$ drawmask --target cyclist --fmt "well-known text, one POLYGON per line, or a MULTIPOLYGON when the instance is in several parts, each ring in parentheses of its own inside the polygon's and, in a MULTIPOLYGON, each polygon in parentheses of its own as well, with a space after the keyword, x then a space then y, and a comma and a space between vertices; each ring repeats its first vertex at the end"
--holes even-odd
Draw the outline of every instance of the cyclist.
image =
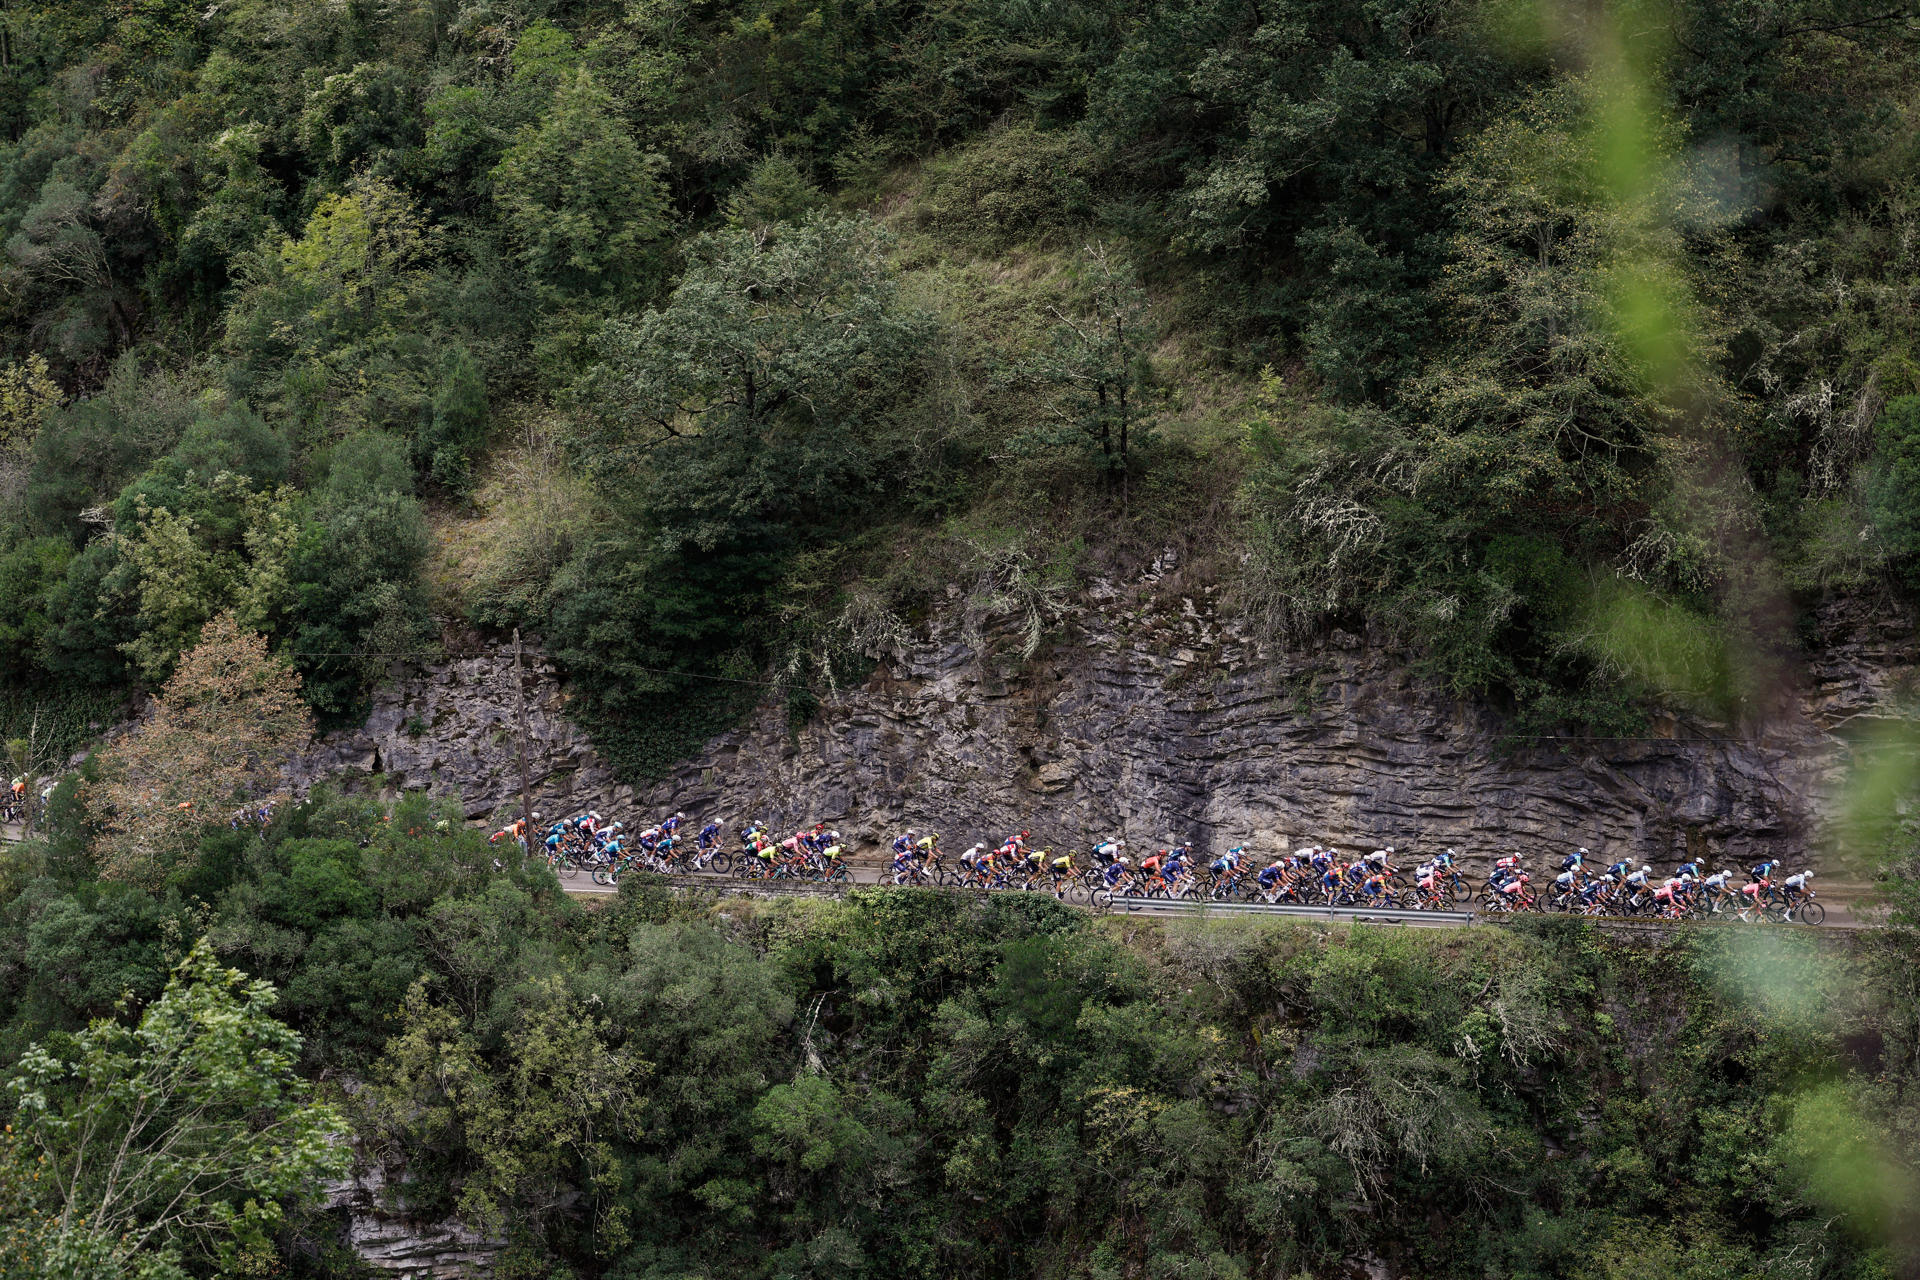
POLYGON ((1702 867, 1696 862, 1690 859, 1680 864, 1676 869, 1675 875, 1695 880, 1701 878, 1704 873, 1702 867))
POLYGON ((1560 869, 1562 872, 1573 871, 1577 876, 1583 867, 1585 859, 1592 856, 1589 850, 1585 848, 1578 848, 1563 859, 1560 869))
POLYGON ((1237 846, 1229 849, 1209 864, 1209 869, 1218 875, 1225 876, 1230 874, 1237 869, 1244 851, 1244 846, 1237 846))
POLYGON ((1167 850, 1156 850, 1153 854, 1143 859, 1140 865, 1140 870, 1143 877, 1150 878, 1161 873, 1167 859, 1167 850))
POLYGON ((1262 891, 1271 894, 1287 873, 1289 859, 1283 855, 1276 854, 1273 860, 1258 872, 1257 879, 1262 891))
POLYGON ((1654 893, 1655 902, 1664 905, 1676 913, 1685 909, 1688 900, 1691 877, 1674 876, 1667 879, 1654 893))
POLYGON ((1710 908, 1717 909, 1724 898, 1733 892, 1729 886, 1728 881, 1732 873, 1724 868, 1703 878, 1700 883, 1700 891, 1710 908))
POLYGON ((910 860, 913 855, 913 850, 918 833, 913 829, 909 828, 901 835, 896 837, 890 844, 895 855, 896 870, 903 859, 910 860))
POLYGON ((1091 855, 1097 864, 1103 867, 1111 864, 1124 850, 1125 840, 1109 839, 1093 845, 1091 855))
POLYGON ((1523 896, 1530 881, 1530 877, 1527 873, 1516 868, 1509 868, 1509 876, 1497 883, 1489 884, 1499 896, 1500 900, 1509 904, 1518 904, 1523 896))
POLYGON ((939 838, 937 833, 929 832, 915 842, 914 849, 917 856, 925 863, 930 863, 939 856, 938 842, 939 838))
POLYGON ((1048 865, 1051 874, 1056 882, 1072 877, 1074 871, 1073 854, 1069 851, 1052 858, 1048 865))
POLYGON ((1810 870, 1804 870, 1786 878, 1781 884, 1781 891, 1786 903, 1790 908, 1798 903, 1811 889, 1810 881, 1815 873, 1810 870))
POLYGON ((1395 851, 1392 847, 1374 850, 1367 854, 1363 860, 1369 873, 1386 873, 1390 860, 1395 851))
MULTIPOLYGON (((662 832, 670 836, 676 835, 679 827, 686 819, 684 812, 676 812, 661 823, 662 832)), ((597 819, 598 815, 594 815, 597 819)))
POLYGON ((1555 878, 1553 887, 1556 897, 1563 896, 1573 893, 1579 885, 1578 869, 1562 870, 1555 878))
POLYGON ((1111 854, 1102 873, 1103 883, 1110 889, 1116 886, 1130 871, 1130 859, 1122 852, 1116 851, 1111 854))
POLYGON ((1632 870, 1630 858, 1622 857, 1607 867, 1604 874, 1613 876, 1616 880, 1623 881, 1628 877, 1632 870))
POLYGON ((1338 863, 1328 860, 1320 870, 1319 883, 1329 900, 1337 893, 1344 877, 1345 871, 1338 863))
POLYGON ((1191 843, 1185 843, 1169 851, 1161 874, 1170 885, 1192 872, 1194 855, 1191 843))
POLYGON ((710 821, 703 826, 696 838, 697 849, 703 853, 711 851, 718 842, 718 838, 722 829, 726 824, 724 819, 716 819, 710 821))

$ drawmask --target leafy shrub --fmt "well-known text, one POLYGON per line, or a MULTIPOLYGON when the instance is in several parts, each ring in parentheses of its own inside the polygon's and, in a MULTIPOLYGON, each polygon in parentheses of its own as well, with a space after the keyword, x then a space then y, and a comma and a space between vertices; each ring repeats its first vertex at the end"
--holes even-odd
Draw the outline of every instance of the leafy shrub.
POLYGON ((1058 237, 1089 213, 1090 195, 1083 174, 1084 148, 1071 132, 1044 132, 1026 123, 998 128, 984 138, 928 163, 922 222, 945 237, 976 251, 989 252, 1019 243, 1045 243, 1058 237))

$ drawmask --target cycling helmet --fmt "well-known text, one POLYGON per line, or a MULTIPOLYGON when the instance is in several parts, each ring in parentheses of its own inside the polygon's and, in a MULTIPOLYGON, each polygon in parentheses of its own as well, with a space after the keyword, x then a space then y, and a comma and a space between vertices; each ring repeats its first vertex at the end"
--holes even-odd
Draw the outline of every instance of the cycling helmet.
POLYGON ((532 820, 539 820, 542 816, 537 810, 531 814, 532 820))
POLYGON ((1653 870, 1650 865, 1643 862, 1640 868, 1641 873, 1649 873, 1653 870))
POLYGON ((686 816, 683 811, 677 811, 674 816, 678 819, 684 820, 686 816))

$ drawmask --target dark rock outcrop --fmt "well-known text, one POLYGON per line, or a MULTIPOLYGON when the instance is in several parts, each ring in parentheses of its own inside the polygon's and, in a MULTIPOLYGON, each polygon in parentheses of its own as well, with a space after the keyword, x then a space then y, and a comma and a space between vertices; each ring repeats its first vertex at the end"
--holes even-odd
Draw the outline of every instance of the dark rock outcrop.
MULTIPOLYGON (((1486 706, 1442 696, 1410 675, 1409 657, 1376 638, 1335 632, 1310 650, 1266 646, 1216 610, 1211 587, 1184 593, 1164 562, 1131 583, 1099 582, 1051 628, 1051 644, 1023 660, 1015 627, 952 607, 882 661, 865 685, 833 695, 813 722, 794 732, 774 705, 638 796, 618 785, 564 713, 564 697, 546 665, 528 685, 534 794, 542 811, 668 809, 790 824, 820 817, 866 840, 903 825, 938 829, 952 846, 1027 828, 1046 844, 1077 845, 1113 833, 1140 845, 1181 837, 1209 849, 1244 843, 1262 851, 1313 840, 1348 847, 1554 852, 1580 845, 1669 864, 1686 853, 1719 860, 1802 855, 1815 846, 1853 732, 1879 716, 1913 680, 1917 647, 1910 623, 1851 602, 1832 605, 1819 616, 1819 646, 1767 725, 1742 729, 1666 716, 1638 740, 1510 740, 1505 720, 1486 706)), ((382 695, 365 731, 327 743, 300 767, 306 779, 340 768, 384 774, 389 786, 459 795, 470 818, 504 814, 518 806, 510 657, 475 657, 404 674, 382 695)))

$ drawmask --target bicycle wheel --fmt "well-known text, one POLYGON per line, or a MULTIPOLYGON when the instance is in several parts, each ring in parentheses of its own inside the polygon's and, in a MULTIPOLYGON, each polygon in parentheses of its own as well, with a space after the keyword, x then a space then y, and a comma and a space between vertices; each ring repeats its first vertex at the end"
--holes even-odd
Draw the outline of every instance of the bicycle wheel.
POLYGON ((590 878, 595 885, 608 886, 617 884, 617 876, 611 871, 604 868, 597 868, 592 871, 590 878))
POLYGON ((723 875, 727 873, 730 868, 732 861, 731 855, 723 851, 719 851, 714 854, 707 865, 707 869, 713 873, 723 875))
POLYGON ((1816 900, 1809 900, 1801 903, 1795 908, 1794 915, 1798 920, 1809 925, 1819 925, 1823 923, 1826 916, 1825 906, 1816 900))
POLYGON ((1089 903, 1094 909, 1104 911, 1111 910, 1113 903, 1113 896, 1110 891, 1104 888, 1094 888, 1087 891, 1089 903))
POLYGON ((1450 897, 1457 902, 1469 901, 1473 895, 1471 889, 1464 879, 1454 876, 1450 883, 1450 897))
POLYGON ((1065 891, 1065 900, 1074 905, 1084 906, 1089 904, 1091 900, 1091 894, 1083 883, 1076 881, 1067 885, 1065 891))

